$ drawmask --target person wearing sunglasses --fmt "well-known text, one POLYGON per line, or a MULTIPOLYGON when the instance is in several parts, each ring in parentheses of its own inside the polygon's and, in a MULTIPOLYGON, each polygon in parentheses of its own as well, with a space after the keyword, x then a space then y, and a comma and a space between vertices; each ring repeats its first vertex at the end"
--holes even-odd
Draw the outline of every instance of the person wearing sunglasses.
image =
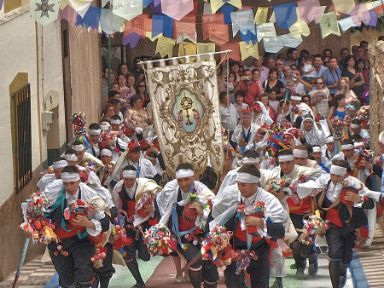
POLYGON ((324 84, 324 82, 322 78, 318 77, 319 78, 316 78, 314 83, 315 83, 311 91, 309 92, 311 107, 315 115, 318 115, 325 119, 327 118, 329 107, 328 103, 329 97, 329 90, 324 84))

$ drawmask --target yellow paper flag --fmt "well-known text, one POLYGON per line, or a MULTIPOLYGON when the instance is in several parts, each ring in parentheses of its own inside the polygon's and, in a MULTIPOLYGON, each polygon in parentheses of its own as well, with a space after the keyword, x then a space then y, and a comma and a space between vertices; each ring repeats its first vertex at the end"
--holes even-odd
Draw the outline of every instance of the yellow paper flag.
POLYGON ((181 42, 180 44, 179 42, 178 52, 178 56, 195 55, 196 53, 196 48, 197 50, 196 44, 187 42, 181 42))
POLYGON ((166 56, 171 57, 173 54, 173 48, 175 44, 175 41, 172 39, 165 37, 160 37, 157 42, 157 44, 155 54, 159 53, 162 58, 163 58, 166 56))
POLYGON ((269 22, 274 23, 276 22, 275 12, 273 12, 269 20, 269 22))
POLYGON ((305 21, 301 20, 297 20, 290 28, 289 26, 289 30, 292 34, 297 35, 301 35, 306 36, 306 37, 310 35, 310 29, 308 25, 305 21))
POLYGON ((243 61, 249 57, 253 57, 254 58, 259 59, 259 55, 258 46, 257 42, 254 46, 251 42, 249 44, 245 42, 239 42, 240 51, 241 55, 241 61, 243 61))
MULTIPOLYGON (((211 53, 215 52, 215 43, 197 43, 197 54, 204 54, 211 53)), ((204 56, 200 58, 203 61, 207 61, 209 60, 209 56, 204 56)))
POLYGON ((328 36, 332 34, 339 36, 341 35, 340 32, 339 26, 337 21, 337 17, 335 12, 330 12, 332 13, 327 13, 322 15, 320 19, 320 25, 322 36, 323 39, 328 36))
POLYGON ((60 0, 60 9, 63 10, 68 4, 68 0, 60 0))
POLYGON ((268 10, 270 8, 266 7, 259 7, 257 10, 254 20, 254 23, 257 24, 262 24, 267 22, 268 10))
POLYGON ((350 13, 355 6, 355 0, 333 0, 333 1, 335 7, 335 11, 339 13, 348 14, 350 13))
POLYGON ((213 14, 218 10, 225 4, 229 4, 239 9, 243 8, 242 7, 242 3, 241 0, 231 0, 227 1, 219 0, 211 0, 210 2, 211 6, 211 10, 213 14))

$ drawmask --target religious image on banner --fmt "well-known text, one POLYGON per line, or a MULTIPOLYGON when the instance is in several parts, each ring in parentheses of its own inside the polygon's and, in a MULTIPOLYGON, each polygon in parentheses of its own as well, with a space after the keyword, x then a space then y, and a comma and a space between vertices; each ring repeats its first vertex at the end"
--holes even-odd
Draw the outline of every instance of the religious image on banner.
POLYGON ((223 153, 221 127, 219 112, 218 89, 216 75, 216 63, 214 57, 208 54, 204 57, 193 57, 199 60, 189 64, 189 56, 179 57, 179 61, 184 64, 173 63, 168 65, 163 61, 147 61, 142 64, 146 74, 153 112, 155 126, 168 173, 174 176, 176 168, 179 163, 186 162, 193 164, 197 173, 202 174, 209 163, 218 175, 223 164, 223 153), (209 61, 203 61, 199 59, 209 59, 209 61))

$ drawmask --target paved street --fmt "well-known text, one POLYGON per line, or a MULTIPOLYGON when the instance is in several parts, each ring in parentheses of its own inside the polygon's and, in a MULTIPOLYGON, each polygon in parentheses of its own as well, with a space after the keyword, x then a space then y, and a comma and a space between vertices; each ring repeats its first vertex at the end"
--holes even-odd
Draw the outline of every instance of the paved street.
MULTIPOLYGON (((381 220, 378 225, 376 231, 376 235, 373 246, 368 249, 362 250, 354 258, 348 272, 348 279, 346 288, 383 288, 384 276, 381 263, 384 263, 384 231, 378 227, 383 225, 381 220)), ((164 287, 173 288, 184 288, 191 287, 188 283, 180 284, 174 283, 175 275, 175 269, 171 258, 155 257, 148 262, 139 261, 140 269, 147 286, 151 288, 160 288, 164 287)), ((58 288, 57 278, 53 266, 49 263, 42 263, 41 256, 26 264, 21 273, 18 288, 58 288)), ((294 278, 295 270, 290 270, 288 266, 294 262, 289 258, 286 262, 288 276, 284 278, 284 287, 287 288, 330 288, 331 285, 328 274, 328 261, 326 256, 322 255, 319 259, 319 272, 316 278, 307 278, 301 281, 294 278)), ((134 282, 127 268, 122 266, 115 266, 116 272, 111 281, 110 288, 125 288, 133 286, 134 282)), ((14 272, 4 282, 0 283, 0 288, 8 288, 12 286, 14 276, 14 272)), ((223 277, 221 277, 219 287, 225 287, 223 277)))

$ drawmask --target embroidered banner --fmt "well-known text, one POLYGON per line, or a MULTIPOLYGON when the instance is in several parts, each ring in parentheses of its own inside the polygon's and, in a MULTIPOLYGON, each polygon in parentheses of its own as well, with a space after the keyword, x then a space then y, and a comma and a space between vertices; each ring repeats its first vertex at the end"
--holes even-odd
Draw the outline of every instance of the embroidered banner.
POLYGON ((210 162, 216 173, 220 174, 223 163, 223 147, 219 112, 218 91, 216 75, 216 63, 212 54, 209 61, 200 61, 189 63, 190 57, 181 57, 180 61, 186 64, 170 63, 166 65, 164 61, 160 61, 160 67, 153 67, 153 61, 148 61, 143 64, 147 75, 148 87, 152 105, 155 126, 168 173, 174 177, 176 168, 179 163, 186 162, 193 164, 197 173, 202 174, 210 162))

